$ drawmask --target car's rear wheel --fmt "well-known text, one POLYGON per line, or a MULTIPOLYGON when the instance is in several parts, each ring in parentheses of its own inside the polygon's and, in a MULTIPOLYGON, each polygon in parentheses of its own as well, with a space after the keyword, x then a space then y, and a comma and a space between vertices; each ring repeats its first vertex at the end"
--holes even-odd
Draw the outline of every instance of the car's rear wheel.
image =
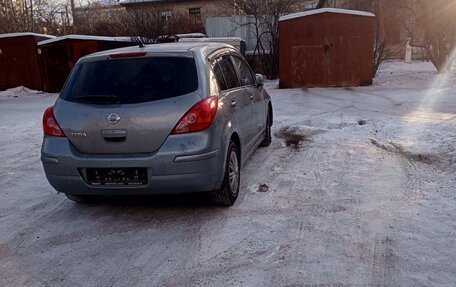
POLYGON ((271 115, 270 111, 269 111, 267 116, 266 123, 265 133, 264 138, 260 145, 260 146, 265 147, 269 146, 270 145, 272 141, 272 137, 271 126, 272 126, 271 119, 271 115))
POLYGON ((214 191, 210 194, 213 203, 217 205, 226 206, 232 206, 236 200, 238 196, 239 192, 240 180, 240 158, 238 148, 234 142, 230 140, 225 168, 225 173, 223 183, 221 189, 214 191))
POLYGON ((75 202, 80 203, 92 203, 96 202, 100 200, 100 197, 91 195, 79 195, 65 194, 67 198, 75 202))

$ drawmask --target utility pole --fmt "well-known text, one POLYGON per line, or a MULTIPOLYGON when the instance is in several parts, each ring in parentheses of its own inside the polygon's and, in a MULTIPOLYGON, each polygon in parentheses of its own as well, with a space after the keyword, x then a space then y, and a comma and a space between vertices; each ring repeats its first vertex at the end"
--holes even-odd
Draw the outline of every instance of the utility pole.
POLYGON ((31 31, 34 32, 34 25, 35 27, 34 18, 33 4, 33 0, 30 0, 30 9, 31 25, 31 31))
POLYGON ((73 29, 72 33, 77 33, 77 23, 74 11, 75 11, 75 7, 74 0, 70 0, 71 9, 71 13, 73 24, 73 29))
POLYGON ((60 32, 63 33, 64 36, 66 33, 66 27, 67 25, 65 15, 65 11, 59 11, 61 19, 63 26, 62 24, 63 31, 60 32))
POLYGON ((68 27, 71 28, 69 32, 72 33, 74 33, 74 21, 73 23, 73 27, 71 26, 69 17, 68 6, 65 6, 65 10, 66 20, 68 27))

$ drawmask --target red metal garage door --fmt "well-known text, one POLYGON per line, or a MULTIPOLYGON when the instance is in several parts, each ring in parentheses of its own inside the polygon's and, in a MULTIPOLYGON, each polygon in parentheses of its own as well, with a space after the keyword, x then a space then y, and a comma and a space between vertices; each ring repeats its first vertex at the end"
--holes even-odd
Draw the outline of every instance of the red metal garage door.
POLYGON ((27 54, 27 47, 24 45, 11 45, 3 48, 3 54, 7 55, 4 59, 7 72, 7 82, 10 87, 23 86, 34 87, 34 81, 32 76, 30 72, 27 54))

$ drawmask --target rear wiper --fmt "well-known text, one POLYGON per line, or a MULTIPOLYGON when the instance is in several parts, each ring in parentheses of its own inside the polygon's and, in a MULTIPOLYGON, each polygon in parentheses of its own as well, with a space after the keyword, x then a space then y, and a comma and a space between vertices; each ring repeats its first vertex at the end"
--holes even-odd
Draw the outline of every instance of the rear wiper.
POLYGON ((100 103, 98 102, 111 103, 120 103, 120 97, 116 95, 86 95, 82 96, 77 96, 73 99, 80 100, 87 102, 95 102, 100 103))

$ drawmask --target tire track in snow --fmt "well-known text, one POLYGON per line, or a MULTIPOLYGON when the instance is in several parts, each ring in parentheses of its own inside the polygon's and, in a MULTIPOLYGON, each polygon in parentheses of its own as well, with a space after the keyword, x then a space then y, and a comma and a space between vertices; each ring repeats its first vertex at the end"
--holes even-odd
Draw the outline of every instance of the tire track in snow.
POLYGON ((375 238, 374 245, 372 253, 372 280, 371 282, 373 286, 394 286, 393 281, 394 257, 394 251, 393 240, 387 235, 383 235, 377 234, 375 238))

